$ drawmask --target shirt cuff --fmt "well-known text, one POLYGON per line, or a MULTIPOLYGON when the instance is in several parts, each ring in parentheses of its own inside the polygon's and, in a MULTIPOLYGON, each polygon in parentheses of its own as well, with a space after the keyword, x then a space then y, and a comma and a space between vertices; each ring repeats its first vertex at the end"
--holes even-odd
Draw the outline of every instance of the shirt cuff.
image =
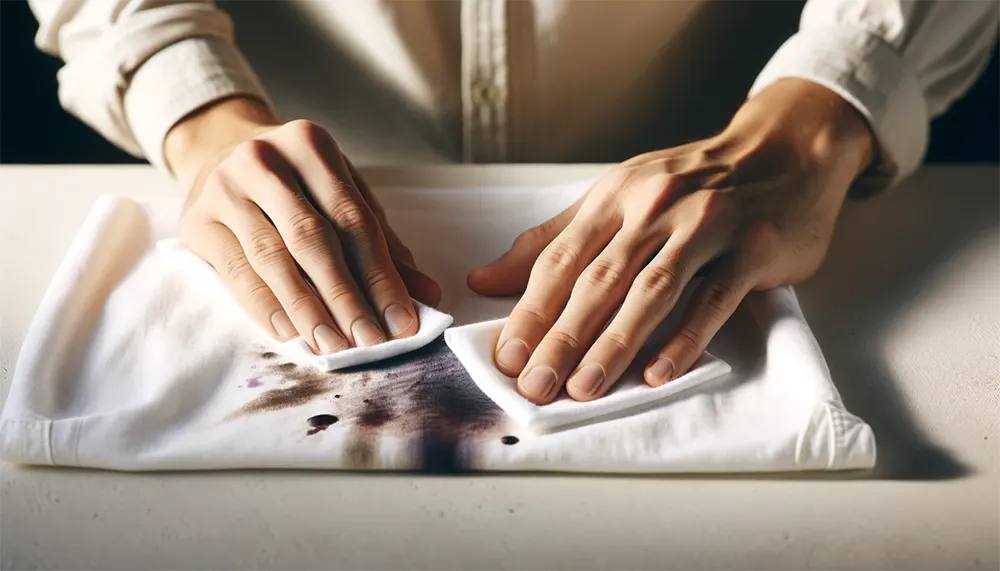
POLYGON ((256 75, 236 48, 223 40, 212 38, 188 38, 161 49, 143 63, 133 75, 124 98, 125 115, 132 133, 145 156, 153 165, 169 172, 163 152, 164 139, 171 128, 188 114, 213 101, 235 95, 245 95, 257 98, 272 107, 264 89, 256 75))
POLYGON ((929 127, 927 104, 923 91, 916 77, 899 55, 881 39, 862 30, 849 27, 833 26, 802 30, 785 42, 761 72, 750 91, 752 97, 777 80, 784 78, 799 78, 808 80, 830 89, 852 105, 866 118, 875 135, 877 152, 875 164, 859 177, 855 185, 856 194, 867 194, 895 184, 913 172, 919 165, 926 151, 929 127))

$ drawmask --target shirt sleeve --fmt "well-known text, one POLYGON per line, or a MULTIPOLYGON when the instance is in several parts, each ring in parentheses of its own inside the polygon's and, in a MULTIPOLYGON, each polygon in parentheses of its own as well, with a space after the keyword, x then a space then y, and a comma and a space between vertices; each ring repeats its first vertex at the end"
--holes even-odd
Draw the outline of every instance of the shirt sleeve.
POLYGON ((987 65, 997 37, 1000 2, 969 0, 904 1, 896 0, 808 0, 802 14, 799 31, 782 45, 758 77, 749 93, 751 97, 778 79, 795 77, 809 80, 831 89, 855 107, 869 122, 878 143, 878 156, 875 167, 861 178, 870 177, 869 186, 889 187, 913 172, 922 161, 927 145, 930 119, 941 114, 972 85, 987 65))
POLYGON ((63 59, 65 65, 58 71, 59 99, 62 107, 93 128, 117 146, 164 169, 163 144, 166 134, 180 119, 207 103, 236 94, 255 97, 270 105, 265 91, 250 66, 236 48, 231 19, 210 1, 152 0, 31 0, 30 5, 40 25, 35 44, 45 52, 63 59))

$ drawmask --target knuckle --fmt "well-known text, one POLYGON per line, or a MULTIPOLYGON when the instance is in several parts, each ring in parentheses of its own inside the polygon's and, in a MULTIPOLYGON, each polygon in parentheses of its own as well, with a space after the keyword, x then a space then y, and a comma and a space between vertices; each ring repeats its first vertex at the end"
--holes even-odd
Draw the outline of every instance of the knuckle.
POLYGON ((552 220, 547 220, 541 224, 525 231, 516 237, 515 241, 515 245, 520 246, 532 246, 544 244, 549 236, 553 226, 552 220))
POLYGON ((317 215, 310 213, 298 213, 293 216, 289 223, 289 244, 292 248, 305 251, 312 251, 322 248, 325 243, 325 225, 322 219, 317 215))
POLYGON ((325 131, 322 127, 312 121, 303 119, 298 119, 286 123, 283 128, 294 135, 311 140, 323 135, 325 131))
POLYGON ((541 267, 547 274, 554 276, 561 276, 572 271, 577 265, 580 255, 576 249, 563 241, 554 241, 544 249, 539 257, 537 267, 541 267))
POLYGON ((550 341, 560 344, 575 352, 579 352, 582 347, 582 343, 578 336, 571 332, 554 329, 549 332, 547 336, 550 341))
POLYGON ((267 229, 262 229, 253 230, 249 238, 250 254, 262 264, 267 265, 277 264, 281 260, 284 248, 284 246, 276 234, 267 229))
POLYGON ((224 256, 223 261, 218 269, 220 273, 227 281, 234 282, 241 282, 253 271, 248 261, 243 255, 231 255, 224 256))
POLYGON ((363 276, 363 280, 366 286, 369 291, 375 291, 379 289, 388 289, 392 287, 395 281, 395 277, 393 271, 386 267, 380 265, 376 265, 365 271, 363 276))
POLYGON ((605 260, 594 260, 583 274, 584 283, 591 288, 605 292, 614 292, 620 289, 625 273, 625 269, 624 264, 619 261, 605 260))
POLYGON ((311 293, 305 292, 298 292, 288 296, 284 304, 289 314, 295 314, 300 312, 307 311, 315 305, 315 298, 311 293))
POLYGON ((269 300, 272 294, 269 288, 262 282, 256 281, 252 285, 248 286, 245 291, 246 298, 250 304, 261 304, 269 300))
POLYGON ((230 155, 232 160, 242 166, 250 164, 261 164, 266 163, 273 152, 273 147, 269 142, 259 139, 250 139, 239 144, 234 148, 230 155))
POLYGON ((701 352, 704 348, 702 335, 693 328, 689 326, 685 326, 678 330, 674 338, 693 353, 701 352))
POLYGON ((364 209, 359 205, 352 201, 343 201, 334 207, 330 215, 332 220, 338 229, 351 234, 365 234, 371 229, 371 224, 368 216, 364 209))
POLYGON ((651 297, 660 297, 667 296, 676 291, 678 280, 676 271, 664 264, 655 263, 646 268, 642 273, 641 277, 637 280, 637 284, 641 292, 651 297))
POLYGON ((603 342, 611 346, 614 352, 621 354, 629 354, 632 350, 633 341, 621 333, 610 331, 606 331, 602 337, 603 342))
POLYGON ((703 228, 728 212, 730 200, 726 192, 719 190, 703 190, 699 201, 697 207, 695 222, 696 227, 703 228))
POLYGON ((546 312, 540 308, 531 304, 523 303, 519 303, 512 312, 512 317, 516 315, 519 320, 526 320, 532 322, 537 326, 548 327, 552 320, 546 312))
POLYGON ((706 285, 701 298, 701 303, 711 311, 716 314, 723 314, 728 313, 735 304, 736 298, 736 292, 730 285, 722 282, 713 282, 706 285))
POLYGON ((324 289, 324 298, 331 306, 353 295, 354 293, 354 287, 350 282, 339 280, 324 289))

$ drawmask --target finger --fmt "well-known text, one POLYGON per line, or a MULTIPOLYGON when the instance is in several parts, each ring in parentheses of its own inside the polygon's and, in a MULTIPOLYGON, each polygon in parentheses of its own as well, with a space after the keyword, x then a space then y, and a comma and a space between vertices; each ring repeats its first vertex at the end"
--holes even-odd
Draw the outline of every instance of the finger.
MULTIPOLYGON (((495 351, 495 360, 498 368, 508 376, 520 377, 531 354, 555 322, 570 295, 573 286, 582 271, 604 248, 620 228, 620 220, 606 216, 578 217, 543 250, 533 265, 525 293, 517 303, 499 337, 495 351)), ((542 394, 553 389, 556 382, 555 372, 540 366, 533 376, 522 378, 522 385, 534 387, 525 390, 525 394, 542 394)))
POLYGON ((638 274, 631 284, 619 311, 580 361, 579 366, 567 382, 567 393, 577 401, 593 400, 603 395, 616 383, 656 328, 674 308, 683 291, 695 274, 695 270, 711 256, 711 250, 696 247, 689 233, 675 232, 657 254, 638 274))
POLYGON ((189 249, 213 267, 226 287, 258 325, 278 340, 287 341, 297 336, 296 330, 277 298, 251 266, 239 242, 229 229, 218 223, 201 224, 196 231, 199 235, 185 242, 189 249))
POLYGON ((385 338, 364 295, 353 278, 346 262, 337 236, 329 222, 304 198, 290 174, 278 172, 252 172, 254 187, 248 194, 268 216, 278 231, 287 249, 319 295, 340 331, 345 332, 354 346, 363 347, 383 343, 385 338))
POLYGON ((257 205, 247 200, 239 200, 219 218, 230 229, 239 242, 252 268, 275 295, 301 337, 306 340, 313 350, 323 354, 331 353, 348 347, 348 342, 336 327, 327 309, 304 279, 278 231, 257 205))
POLYGON ((418 319, 409 294, 391 258, 381 226, 357 188, 337 145, 325 130, 308 121, 296 121, 286 125, 278 136, 288 142, 283 148, 300 175, 311 198, 331 223, 340 240, 347 263, 387 332, 394 338, 410 337, 419 329, 418 319))
POLYGON ((571 222, 579 210, 584 199, 582 198, 561 213, 545 222, 524 232, 516 238, 511 248, 496 261, 472 270, 467 278, 467 286, 479 295, 494 296, 510 295, 523 291, 528 281, 533 264, 541 253, 571 222))
POLYGON ((644 373, 645 381, 652 386, 659 386, 687 372, 701 356, 710 341, 735 311, 739 304, 751 289, 749 276, 737 270, 729 257, 716 271, 710 274, 694 291, 677 330, 658 354, 647 366, 644 373))
POLYGON ((344 156, 344 160, 359 191, 369 205, 383 230, 390 255, 393 260, 410 296, 427 305, 436 307, 440 304, 442 296, 441 288, 437 281, 419 269, 412 254, 389 224, 384 210, 374 194, 358 170, 348 158, 344 156))
MULTIPOLYGON (((557 395, 565 381, 624 298, 630 284, 642 268, 643 264, 667 238, 663 233, 622 229, 582 273, 573 287, 569 301, 551 329, 546 333, 531 356, 519 380, 518 388, 522 395, 536 403, 546 403, 557 395), (555 373, 556 384, 536 383, 535 379, 542 380, 541 376, 535 373, 535 368, 542 368, 547 380, 551 380, 550 371, 555 373)), ((577 386, 593 385, 595 390, 602 385, 606 376, 600 368, 590 367, 575 374, 574 379, 577 386)))

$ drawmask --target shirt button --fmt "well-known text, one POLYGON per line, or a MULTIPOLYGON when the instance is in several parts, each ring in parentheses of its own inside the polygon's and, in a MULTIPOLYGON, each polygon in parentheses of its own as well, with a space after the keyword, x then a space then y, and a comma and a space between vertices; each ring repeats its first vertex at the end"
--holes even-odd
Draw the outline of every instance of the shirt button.
POLYGON ((474 83, 471 90, 471 95, 473 103, 478 106, 494 106, 498 104, 502 101, 502 93, 500 88, 495 84, 486 80, 482 80, 474 83))

